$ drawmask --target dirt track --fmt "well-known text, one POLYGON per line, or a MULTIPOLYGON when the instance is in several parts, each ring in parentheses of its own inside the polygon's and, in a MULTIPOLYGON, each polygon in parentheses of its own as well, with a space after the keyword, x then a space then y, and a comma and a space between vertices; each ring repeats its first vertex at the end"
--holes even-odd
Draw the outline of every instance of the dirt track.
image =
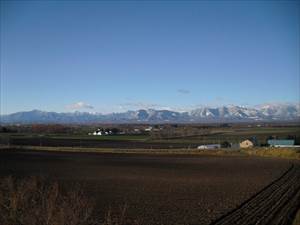
MULTIPOLYGON (((59 180, 62 184, 67 186, 77 182, 81 184, 87 194, 97 201, 97 208, 103 216, 109 207, 118 210, 120 206, 127 204, 128 208, 127 213, 129 217, 137 219, 148 225, 157 224, 209 224, 218 218, 233 210, 273 181, 279 178, 291 166, 291 162, 286 160, 251 157, 225 157, 181 155, 109 154, 75 153, 11 151, 1 151, 0 152, 0 177, 11 175, 21 177, 33 175, 40 175, 59 180)), ((269 186, 274 191, 261 192, 260 199, 282 196, 282 200, 288 200, 293 193, 286 188, 300 177, 295 167, 279 180, 283 187, 277 191, 278 182, 269 186)), ((257 213, 273 212, 273 202, 268 202, 267 208, 259 209, 257 213)), ((248 218, 251 223, 257 219, 259 214, 255 214, 254 218, 248 218)), ((241 213, 236 216, 237 221, 241 221, 242 215, 241 213)), ((229 220, 224 218, 217 223, 222 225, 223 222, 229 220)), ((256 205, 261 201, 256 200, 256 205)), ((253 207, 252 203, 248 207, 253 207)), ((226 224, 234 224, 230 222, 226 224)))

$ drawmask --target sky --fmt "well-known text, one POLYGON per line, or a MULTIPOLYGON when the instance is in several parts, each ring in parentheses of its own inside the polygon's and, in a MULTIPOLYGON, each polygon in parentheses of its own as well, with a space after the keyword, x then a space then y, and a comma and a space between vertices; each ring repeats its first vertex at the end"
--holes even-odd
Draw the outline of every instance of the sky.
POLYGON ((300 1, 140 1, 116 1, 112 2, 98 1, 1 1, 1 41, 0 114, 4 114, 35 109, 61 112, 78 111, 90 111, 106 113, 124 111, 129 109, 150 108, 182 110, 205 105, 225 105, 229 104, 250 106, 270 102, 300 102, 300 59, 299 55, 300 17, 300 1))

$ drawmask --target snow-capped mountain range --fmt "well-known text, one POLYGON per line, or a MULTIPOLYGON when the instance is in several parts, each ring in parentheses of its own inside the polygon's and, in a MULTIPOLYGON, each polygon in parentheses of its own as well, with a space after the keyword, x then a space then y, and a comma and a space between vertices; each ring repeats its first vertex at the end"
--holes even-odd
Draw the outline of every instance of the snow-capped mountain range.
POLYGON ((147 109, 143 109, 118 113, 103 114, 99 113, 78 112, 66 113, 48 112, 37 110, 23 112, 19 112, 7 115, 0 116, 0 121, 2 124, 9 123, 60 123, 160 123, 209 122, 235 122, 268 121, 300 121, 300 104, 265 104, 254 107, 232 106, 210 107, 203 107, 184 112, 180 112, 168 110, 147 109))

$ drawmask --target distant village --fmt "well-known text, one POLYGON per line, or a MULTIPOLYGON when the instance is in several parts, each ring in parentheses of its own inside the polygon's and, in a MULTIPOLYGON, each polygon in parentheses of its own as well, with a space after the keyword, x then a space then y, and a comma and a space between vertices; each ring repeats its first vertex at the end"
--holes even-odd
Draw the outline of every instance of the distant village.
POLYGON ((132 134, 141 134, 146 133, 152 131, 157 131, 163 129, 161 128, 154 128, 154 130, 152 126, 150 126, 143 129, 139 128, 137 128, 127 129, 126 131, 118 129, 119 128, 99 128, 92 132, 88 133, 88 135, 100 136, 107 135, 115 135, 132 134))

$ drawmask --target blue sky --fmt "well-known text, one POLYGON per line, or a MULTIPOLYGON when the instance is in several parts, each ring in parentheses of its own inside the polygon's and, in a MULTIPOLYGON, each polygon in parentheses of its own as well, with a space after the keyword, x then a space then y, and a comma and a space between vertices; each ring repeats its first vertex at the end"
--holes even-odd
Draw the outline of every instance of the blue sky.
POLYGON ((145 108, 185 109, 205 105, 222 105, 226 104, 253 105, 269 102, 299 102, 299 61, 300 1, 210 1, 173 2, 169 1, 127 2, 73 1, 1 1, 1 114, 36 109, 61 112, 78 110, 103 112, 122 111, 129 109, 145 108))

